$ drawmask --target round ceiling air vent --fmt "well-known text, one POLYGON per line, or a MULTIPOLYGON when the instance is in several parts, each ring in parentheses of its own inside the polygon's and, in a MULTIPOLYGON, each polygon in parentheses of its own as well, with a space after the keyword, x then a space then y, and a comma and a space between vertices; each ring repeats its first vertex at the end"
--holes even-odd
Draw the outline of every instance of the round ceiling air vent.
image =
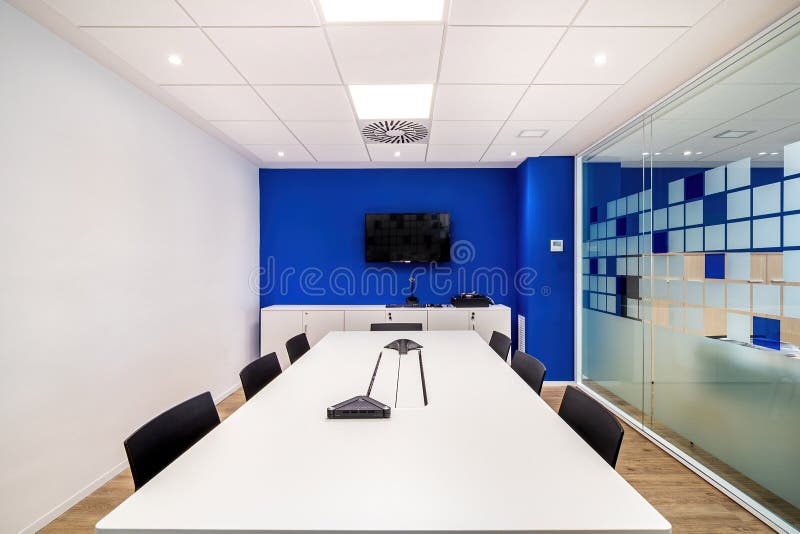
POLYGON ((405 120, 385 120, 371 123, 363 127, 362 132, 363 136, 368 140, 380 143, 395 144, 399 144, 414 143, 423 140, 428 134, 428 129, 422 124, 416 122, 405 120))

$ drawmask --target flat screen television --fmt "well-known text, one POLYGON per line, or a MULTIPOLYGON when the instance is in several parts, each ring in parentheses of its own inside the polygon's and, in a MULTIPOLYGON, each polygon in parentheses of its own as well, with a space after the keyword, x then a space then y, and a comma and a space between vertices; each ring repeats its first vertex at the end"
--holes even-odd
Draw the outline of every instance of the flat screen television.
POLYGON ((367 262, 450 262, 450 213, 367 213, 365 217, 365 256, 367 262))

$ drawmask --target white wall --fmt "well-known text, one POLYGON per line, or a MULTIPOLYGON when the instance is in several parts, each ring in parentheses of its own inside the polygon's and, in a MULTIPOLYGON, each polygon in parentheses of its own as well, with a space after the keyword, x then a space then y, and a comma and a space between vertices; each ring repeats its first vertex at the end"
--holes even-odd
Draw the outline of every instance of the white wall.
POLYGON ((253 165, 0 0, 0 434, 0 533, 38 527, 125 461, 122 440, 146 420, 187 397, 209 389, 218 399, 238 383, 238 370, 257 353, 258 297, 248 288, 248 275, 258 264, 258 171, 253 165))

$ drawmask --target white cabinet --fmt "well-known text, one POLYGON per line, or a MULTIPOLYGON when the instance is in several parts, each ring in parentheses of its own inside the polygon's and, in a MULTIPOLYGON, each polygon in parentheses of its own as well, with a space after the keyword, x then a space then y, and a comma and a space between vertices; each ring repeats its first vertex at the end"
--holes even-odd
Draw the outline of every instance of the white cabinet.
POLYGON ((345 331, 369 331, 372 323, 383 323, 386 321, 385 310, 381 309, 369 310, 349 310, 345 310, 345 331))
POLYGON ((492 307, 469 309, 470 317, 470 329, 474 330, 488 343, 494 330, 511 337, 510 326, 510 309, 506 307, 496 307, 492 307))
POLYGON ((276 353, 283 369, 287 368, 290 364, 285 345, 287 340, 303 331, 303 312, 299 310, 289 310, 270 308, 264 308, 261 312, 261 356, 272 352, 276 353))
POLYGON ((428 310, 428 330, 464 330, 471 329, 470 314, 469 310, 461 308, 432 308, 428 310))
POLYGON ((345 312, 342 310, 305 310, 303 313, 303 330, 306 334, 310 345, 313 346, 319 341, 328 333, 332 331, 340 331, 344 330, 344 320, 345 312))
POLYGON ((510 308, 498 304, 487 308, 388 308, 378 305, 345 306, 321 305, 275 305, 261 309, 261 356, 275 351, 284 370, 290 365, 285 346, 286 340, 305 331, 311 347, 331 331, 369 331, 372 323, 421 323, 424 330, 475 330, 488 343, 493 331, 497 330, 510 337, 511 323, 510 308))
POLYGON ((428 329, 428 313, 426 309, 403 309, 393 308, 391 309, 386 309, 385 316, 386 317, 385 322, 390 323, 421 323, 423 331, 428 329))

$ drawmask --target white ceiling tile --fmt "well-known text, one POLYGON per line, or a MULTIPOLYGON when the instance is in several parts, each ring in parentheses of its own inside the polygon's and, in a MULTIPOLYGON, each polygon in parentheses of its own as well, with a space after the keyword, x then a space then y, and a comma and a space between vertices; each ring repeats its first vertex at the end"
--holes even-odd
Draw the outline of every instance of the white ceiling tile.
POLYGON ((785 67, 795 63, 800 55, 800 39, 794 38, 773 49, 768 48, 772 43, 765 46, 765 50, 759 52, 767 54, 755 59, 751 62, 741 61, 748 64, 742 66, 734 65, 739 69, 721 83, 800 83, 800 69, 785 67))
POLYGON ((289 121, 285 124, 297 137, 302 144, 314 144, 318 145, 329 144, 357 144, 363 142, 356 122, 352 121, 289 121))
POLYGON ((161 84, 231 84, 240 83, 244 81, 200 30, 195 28, 86 28, 86 32, 129 64, 156 83, 161 84), (173 65, 166 59, 173 54, 180 56, 184 62, 179 65, 173 65))
POLYGON ((344 86, 314 85, 270 85, 254 87, 265 99, 276 114, 283 120, 354 120, 354 114, 344 86))
POLYGON ((241 144, 248 145, 284 145, 299 144, 295 138, 281 122, 275 121, 212 121, 211 123, 235 141, 241 144))
POLYGON ((526 92, 511 117, 512 120, 580 120, 590 113, 615 91, 620 87, 617 85, 533 85, 526 92))
POLYGON ((568 26, 583 3, 583 0, 452 0, 448 22, 452 25, 472 25, 481 26, 504 25, 568 26))
POLYGON ((480 161, 487 146, 485 143, 478 145, 429 145, 427 155, 426 161, 433 162, 476 162, 480 161))
POLYGON ((210 28, 206 30, 212 39, 247 79, 252 84, 310 84, 341 83, 329 48, 321 28, 210 28))
POLYGON ((522 85, 439 85, 436 92, 433 116, 435 120, 506 120, 528 86, 522 85))
POLYGON ((193 22, 174 0, 45 0, 45 2, 77 26, 194 26, 193 22))
POLYGON ((431 128, 430 140, 430 144, 446 145, 483 145, 484 147, 491 143, 494 138, 503 124, 503 121, 434 121, 431 128))
POLYGON ((320 21, 311 0, 180 0, 182 4, 199 25, 204 26, 318 26, 320 21))
POLYGON ((538 84, 623 84, 679 37, 686 29, 680 28, 573 28, 568 31, 534 81, 538 84), (600 66, 594 65, 594 57, 601 53, 607 55, 607 64, 600 66))
POLYGON ((407 144, 403 145, 385 144, 368 144, 367 146, 372 160, 378 162, 423 162, 425 159, 427 145, 423 144, 407 144))
POLYGON ((311 162, 315 160, 302 145, 280 144, 270 144, 268 145, 245 145, 245 148, 253 153, 266 163, 284 163, 311 162))
POLYGON ((188 86, 165 86, 164 88, 206 120, 277 120, 275 114, 268 108, 250 86, 222 86, 190 85, 188 86))
POLYGON ((543 150, 512 145, 492 145, 487 150, 481 161, 486 162, 521 162, 526 158, 539 156, 543 150))
POLYGON ((340 25, 330 26, 327 30, 333 52, 345 84, 370 84, 431 83, 435 81, 439 60, 443 28, 441 25, 340 25))
POLYGON ((748 112, 741 117, 744 119, 789 119, 800 120, 800 90, 796 90, 792 92, 748 112))
POLYGON ((721 1, 719 0, 589 0, 575 20, 574 25, 585 26, 693 26, 707 13, 721 1))
POLYGON ((508 121, 499 132, 494 142, 495 144, 506 145, 518 145, 532 147, 548 147, 573 127, 578 121, 508 121), (546 133, 540 137, 519 137, 520 132, 524 130, 546 130, 546 133))
POLYGON ((798 88, 798 85, 778 84, 721 84, 711 86, 665 114, 664 118, 719 119, 725 120, 736 116, 770 102, 798 88))
POLYGON ((322 162, 366 162, 370 160, 367 150, 362 143, 357 145, 306 145, 306 148, 313 154, 317 161, 322 162))
POLYGON ((447 33, 440 76, 441 83, 482 83, 505 84, 529 84, 564 32, 564 28, 556 27, 449 27, 447 33))

